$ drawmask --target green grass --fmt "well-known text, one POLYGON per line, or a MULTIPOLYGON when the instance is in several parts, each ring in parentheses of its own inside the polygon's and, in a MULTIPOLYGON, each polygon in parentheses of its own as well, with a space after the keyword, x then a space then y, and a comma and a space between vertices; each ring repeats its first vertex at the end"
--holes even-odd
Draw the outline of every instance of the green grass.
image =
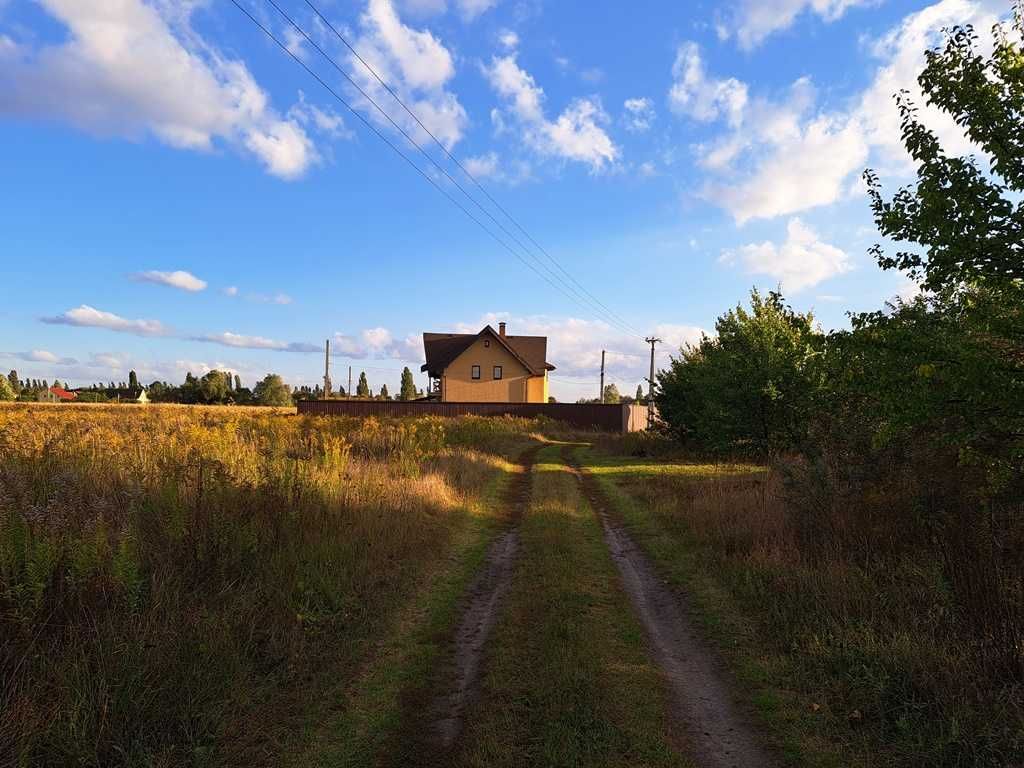
POLYGON ((614 456, 584 449, 577 452, 582 464, 595 475, 612 508, 667 581, 686 593, 709 640, 718 648, 735 676, 740 692, 756 707, 775 745, 791 765, 837 768, 841 766, 1014 766, 1024 764, 1024 720, 1020 689, 1008 681, 978 685, 985 671, 976 666, 971 648, 954 633, 971 631, 956 622, 951 595, 927 546, 908 546, 900 556, 878 554, 866 563, 834 545, 808 553, 804 546, 822 547, 818 537, 805 546, 786 498, 774 479, 755 467, 674 463, 653 472, 649 460, 614 456))
POLYGON ((581 496, 578 481, 563 461, 556 445, 543 449, 534 471, 531 503, 521 526, 521 546, 513 583, 504 611, 489 645, 480 701, 466 726, 462 751, 451 764, 469 766, 663 766, 683 764, 667 742, 665 693, 659 674, 647 657, 644 635, 618 582, 618 574, 606 548, 598 521, 581 496))
POLYGON ((294 765, 340 768, 399 764, 406 700, 421 693, 420 689, 430 680, 443 653, 444 644, 456 624, 460 599, 485 559, 488 547, 502 526, 502 519, 494 513, 500 506, 502 495, 512 476, 509 467, 497 473, 482 496, 474 514, 452 544, 448 557, 435 563, 416 592, 397 614, 383 641, 376 646, 355 681, 332 694, 334 700, 315 712, 308 728, 310 748, 290 763, 294 765))
POLYGON ((758 628, 696 547, 688 545, 677 530, 668 529, 621 486, 622 482, 642 482, 653 474, 700 479, 711 477, 740 477, 764 472, 764 468, 753 465, 730 465, 675 463, 665 464, 653 473, 649 462, 627 457, 613 457, 580 448, 576 453, 584 470, 595 476, 610 506, 638 545, 645 551, 669 583, 686 594, 705 636, 726 658, 742 698, 750 703, 759 714, 771 742, 789 764, 825 768, 839 768, 842 764, 834 750, 814 732, 819 723, 805 713, 803 704, 780 684, 793 672, 782 658, 771 655, 759 641, 758 628))

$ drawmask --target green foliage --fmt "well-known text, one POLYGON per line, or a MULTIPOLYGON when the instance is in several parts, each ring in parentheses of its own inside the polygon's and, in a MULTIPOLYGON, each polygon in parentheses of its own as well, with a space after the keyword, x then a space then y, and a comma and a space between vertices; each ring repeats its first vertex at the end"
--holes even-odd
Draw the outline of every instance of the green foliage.
POLYGON ((639 404, 644 400, 644 396, 642 386, 638 384, 635 397, 635 402, 639 404))
POLYGON ((661 418, 670 432, 685 441, 711 450, 748 452, 765 456, 804 445, 807 434, 807 415, 816 384, 815 363, 820 354, 822 336, 814 327, 813 315, 794 312, 775 291, 764 297, 753 289, 750 311, 739 305, 718 318, 716 324, 717 338, 704 337, 696 346, 686 345, 665 371, 658 373, 655 400, 661 418))
POLYGON ((0 401, 12 401, 16 399, 18 395, 7 378, 0 378, 0 401))
POLYGON ((19 378, 16 370, 12 369, 8 374, 7 379, 15 393, 19 393, 22 388, 22 384, 19 378))
POLYGON ((366 376, 365 372, 361 372, 357 384, 356 395, 359 397, 370 397, 371 393, 366 376))
POLYGON ((78 393, 77 402, 86 403, 104 403, 109 402, 109 397, 104 392, 94 391, 83 391, 78 393))
POLYGON ((399 399, 406 401, 416 399, 417 395, 414 379, 411 371, 407 366, 403 368, 401 376, 401 382, 399 399))
POLYGON ((198 387, 198 394, 200 402, 207 404, 217 404, 225 402, 229 394, 230 388, 230 374, 217 370, 211 370, 200 379, 198 387))
POLYGON ((605 386, 602 399, 605 404, 618 404, 621 400, 621 396, 615 384, 611 383, 605 386))
POLYGON ((386 384, 383 384, 381 388, 380 395, 380 400, 391 400, 391 397, 388 391, 386 384))
POLYGON ((1012 33, 1024 34, 1024 18, 1018 5, 1010 31, 998 25, 994 30, 996 46, 987 59, 977 51, 978 37, 970 26, 952 28, 943 49, 926 52, 927 64, 919 79, 926 101, 950 114, 986 157, 981 166, 974 157, 951 157, 945 154, 935 134, 918 120, 918 111, 903 92, 897 96, 904 145, 918 165, 916 186, 901 188, 890 202, 883 201, 879 179, 873 171, 864 172, 875 220, 881 234, 893 240, 916 244, 924 250, 902 250, 887 256, 878 244, 871 250, 883 268, 906 270, 929 290, 937 291, 980 280, 1024 279, 1024 130, 1024 52, 1012 33))
POLYGON ((257 404, 267 406, 289 406, 293 405, 290 389, 277 374, 269 374, 258 383, 253 392, 253 396, 257 404))

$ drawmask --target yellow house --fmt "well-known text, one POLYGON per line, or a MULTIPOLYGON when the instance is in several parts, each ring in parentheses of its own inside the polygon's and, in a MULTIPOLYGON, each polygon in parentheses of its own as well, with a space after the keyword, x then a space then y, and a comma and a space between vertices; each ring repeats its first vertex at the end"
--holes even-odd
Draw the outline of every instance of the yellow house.
POLYGON ((430 397, 446 402, 489 402, 546 403, 548 399, 548 373, 556 367, 546 362, 547 338, 540 336, 514 336, 506 334, 506 324, 502 321, 497 332, 489 325, 476 334, 424 333, 425 364, 420 368, 431 377, 430 397))

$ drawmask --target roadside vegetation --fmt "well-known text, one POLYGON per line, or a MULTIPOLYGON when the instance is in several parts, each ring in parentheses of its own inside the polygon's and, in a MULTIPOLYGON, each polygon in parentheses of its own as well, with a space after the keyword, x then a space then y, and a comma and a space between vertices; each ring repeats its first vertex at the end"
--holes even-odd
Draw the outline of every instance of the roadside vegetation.
POLYGON ((528 421, 470 419, 397 421, 309 419, 234 409, 7 406, 0 413, 0 765, 65 766, 277 765, 299 751, 301 739, 315 732, 324 711, 369 706, 368 699, 347 702, 336 694, 358 684, 369 657, 404 622, 403 632, 415 631, 418 622, 441 621, 457 599, 458 573, 485 543, 493 493, 511 458, 531 442, 528 421), (450 584, 436 596, 433 614, 419 617, 408 604, 429 594, 432 583, 450 584))
POLYGON ((1011 27, 995 29, 995 51, 985 56, 973 29, 952 29, 943 48, 930 52, 920 82, 928 101, 950 113, 979 148, 981 158, 949 157, 902 93, 897 99, 904 143, 917 165, 917 181, 886 199, 881 181, 869 170, 865 175, 875 220, 888 245, 872 249, 881 268, 902 270, 920 285, 920 294, 873 312, 851 315, 851 329, 822 333, 812 315, 793 311, 780 293, 751 294, 749 306, 738 306, 718 318, 715 337, 685 348, 658 377, 655 397, 667 440, 631 437, 616 449, 640 455, 685 451, 689 455, 767 463, 771 473, 710 475, 691 465, 657 473, 607 457, 597 467, 622 508, 663 567, 704 594, 717 617, 750 620, 749 632, 737 634, 737 653, 780 695, 791 688, 796 711, 815 714, 802 728, 806 736, 824 724, 845 757, 867 765, 1015 765, 1024 762, 1024 313, 1024 55, 1019 42, 1024 22, 1019 6, 1011 27))

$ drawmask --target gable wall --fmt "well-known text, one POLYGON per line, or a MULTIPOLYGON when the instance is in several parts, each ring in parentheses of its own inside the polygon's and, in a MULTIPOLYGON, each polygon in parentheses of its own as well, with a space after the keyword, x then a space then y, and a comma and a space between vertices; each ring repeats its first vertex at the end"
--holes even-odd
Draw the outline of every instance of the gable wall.
POLYGON ((530 374, 524 366, 496 340, 490 338, 490 347, 485 346, 484 339, 478 339, 452 362, 445 371, 442 380, 442 399, 447 402, 529 402, 528 381, 530 374), (494 381, 492 375, 495 364, 503 366, 503 379, 494 381), (481 380, 473 380, 471 376, 472 365, 481 365, 481 380))

